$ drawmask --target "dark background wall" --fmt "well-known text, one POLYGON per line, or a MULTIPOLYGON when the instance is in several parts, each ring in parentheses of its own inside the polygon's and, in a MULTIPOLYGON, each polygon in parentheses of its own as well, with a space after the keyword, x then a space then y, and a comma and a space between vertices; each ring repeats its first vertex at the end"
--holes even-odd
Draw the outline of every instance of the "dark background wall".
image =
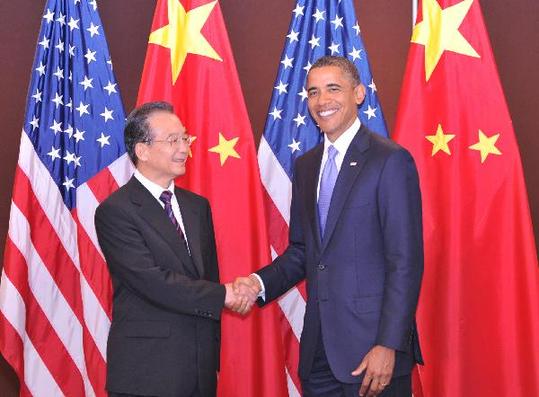
MULTIPOLYGON (((539 107, 539 0, 481 0, 483 11, 521 152, 534 224, 536 240, 539 232, 539 118, 534 113, 539 107)), ((3 257, 3 248, 8 226, 10 200, 30 73, 45 1, 33 0, 0 0, 0 112, 1 118, 0 149, 0 258, 3 257)), ((280 57, 295 0, 220 0, 221 5, 233 50, 254 133, 258 140, 262 133, 280 57)), ((411 0, 354 0, 382 105, 389 127, 393 127, 411 31, 411 0)), ((122 94, 126 111, 131 110, 135 103, 155 2, 154 0, 101 0, 98 5, 122 94)), ((0 356, 0 396, 17 396, 18 385, 13 373, 0 356)))

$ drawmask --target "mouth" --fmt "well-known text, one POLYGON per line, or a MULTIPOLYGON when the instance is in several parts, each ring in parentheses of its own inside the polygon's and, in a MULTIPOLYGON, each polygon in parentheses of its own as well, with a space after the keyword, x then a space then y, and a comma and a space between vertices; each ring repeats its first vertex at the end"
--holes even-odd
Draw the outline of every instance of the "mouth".
POLYGON ((339 110, 336 108, 331 108, 333 109, 328 109, 322 110, 317 112, 317 115, 322 118, 326 118, 331 116, 337 112, 339 110))

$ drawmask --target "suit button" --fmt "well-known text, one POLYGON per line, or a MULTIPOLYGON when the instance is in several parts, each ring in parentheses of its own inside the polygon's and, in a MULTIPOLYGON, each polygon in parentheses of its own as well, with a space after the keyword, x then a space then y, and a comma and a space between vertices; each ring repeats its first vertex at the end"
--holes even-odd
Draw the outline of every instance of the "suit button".
POLYGON ((319 270, 321 271, 325 270, 326 266, 322 264, 319 264, 318 267, 319 270))

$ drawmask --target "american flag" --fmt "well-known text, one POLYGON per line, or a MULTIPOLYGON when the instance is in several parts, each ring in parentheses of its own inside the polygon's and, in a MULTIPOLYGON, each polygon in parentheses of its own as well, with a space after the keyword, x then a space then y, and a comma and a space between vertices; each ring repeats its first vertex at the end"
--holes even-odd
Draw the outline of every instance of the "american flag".
POLYGON ((126 156, 123 141, 124 112, 95 0, 49 0, 45 6, 32 70, 12 199, 9 228, 0 287, 0 351, 19 376, 21 395, 54 396, 64 395, 83 396, 105 395, 106 346, 111 314, 111 287, 107 268, 97 242, 93 219, 95 209, 99 203, 128 179, 132 168, 126 156))
MULTIPOLYGON (((360 26, 356 18, 352 0, 299 0, 295 6, 280 63, 263 136, 259 145, 258 158, 262 179, 266 192, 266 205, 269 216, 269 234, 273 257, 284 251, 288 243, 289 212, 294 160, 322 141, 322 135, 308 113, 307 105, 306 76, 312 64, 323 55, 334 55, 345 56, 354 62, 360 73, 361 80, 367 89, 365 101, 358 109, 358 115, 362 123, 372 130, 384 136, 388 135, 380 104, 377 99, 375 83, 371 74, 367 55, 361 36, 360 26)), ((283 314, 282 336, 287 346, 286 363, 290 396, 299 396, 300 384, 297 374, 300 335, 302 330, 306 296, 305 288, 301 285, 290 291, 278 301, 283 314)))

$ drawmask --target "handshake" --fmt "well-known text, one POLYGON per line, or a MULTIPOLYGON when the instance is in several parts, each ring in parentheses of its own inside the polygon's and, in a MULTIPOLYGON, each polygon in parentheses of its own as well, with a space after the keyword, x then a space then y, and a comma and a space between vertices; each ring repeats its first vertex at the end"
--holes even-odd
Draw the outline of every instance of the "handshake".
POLYGON ((225 284, 226 293, 225 298, 225 307, 242 315, 244 315, 248 313, 257 299, 262 288, 258 279, 254 275, 250 275, 247 277, 237 277, 234 282, 225 284))

